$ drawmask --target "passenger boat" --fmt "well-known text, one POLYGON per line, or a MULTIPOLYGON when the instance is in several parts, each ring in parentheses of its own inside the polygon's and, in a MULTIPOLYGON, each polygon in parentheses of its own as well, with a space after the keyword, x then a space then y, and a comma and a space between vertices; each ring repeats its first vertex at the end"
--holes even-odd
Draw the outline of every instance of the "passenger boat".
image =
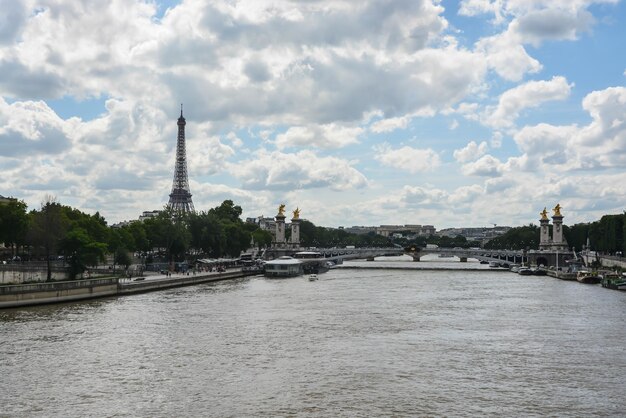
POLYGON ((292 277, 300 275, 303 273, 302 262, 292 257, 287 256, 283 256, 273 260, 267 261, 264 266, 265 276, 277 278, 286 277, 292 277))
POLYGON ((294 258, 302 262, 302 268, 304 273, 318 274, 322 273, 327 272, 332 264, 324 258, 323 254, 319 252, 313 251, 302 251, 294 254, 294 258))
POLYGON ((603 287, 618 290, 626 291, 626 277, 621 276, 617 273, 606 273, 602 275, 600 282, 603 287))
POLYGON ((317 274, 311 274, 310 276, 309 274, 308 280, 310 281, 314 281, 318 280, 318 278, 317 274))
POLYGON ((601 279, 601 278, 597 273, 589 271, 583 270, 579 270, 577 274, 576 278, 578 282, 588 284, 595 284, 600 283, 601 279))
POLYGON ((518 274, 521 275, 533 275, 533 271, 529 268, 528 267, 520 266, 519 271, 518 269, 518 274))

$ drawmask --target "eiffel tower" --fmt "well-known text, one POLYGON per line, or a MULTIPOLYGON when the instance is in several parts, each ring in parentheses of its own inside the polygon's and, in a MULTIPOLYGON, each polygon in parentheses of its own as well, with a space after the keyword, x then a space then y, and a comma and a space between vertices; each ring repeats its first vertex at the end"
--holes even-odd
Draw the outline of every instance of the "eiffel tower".
POLYGON ((182 103, 181 105, 181 115, 177 122, 178 128, 175 169, 172 189, 168 205, 173 211, 181 214, 195 212, 189 187, 186 158, 185 135, 185 128, 186 122, 183 114, 182 103))

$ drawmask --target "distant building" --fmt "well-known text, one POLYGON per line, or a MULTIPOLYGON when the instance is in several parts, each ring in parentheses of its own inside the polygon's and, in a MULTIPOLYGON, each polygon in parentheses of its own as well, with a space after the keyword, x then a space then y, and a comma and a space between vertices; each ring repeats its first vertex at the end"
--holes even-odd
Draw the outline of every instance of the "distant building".
POLYGON ((144 211, 139 217, 139 221, 144 221, 147 219, 154 218, 158 216, 161 212, 160 210, 155 210, 151 211, 144 211))
POLYGON ((376 227, 364 226, 353 226, 351 227, 346 227, 342 228, 347 232, 353 234, 367 234, 371 232, 377 233, 376 232, 376 227))
POLYGON ((367 234, 372 232, 385 237, 410 237, 414 238, 418 236, 427 236, 434 235, 436 231, 435 227, 431 225, 424 225, 409 224, 405 225, 381 225, 377 227, 375 226, 360 226, 342 227, 346 232, 354 234, 367 234))
POLYGON ((3 197, 5 196, 0 195, 0 204, 5 204, 16 200, 15 198, 3 197))
POLYGON ((408 237, 427 236, 434 235, 436 231, 435 227, 431 225, 426 225, 408 224, 406 225, 382 225, 376 228, 376 234, 386 237, 393 236, 395 237, 398 233, 399 235, 404 237, 408 237))
POLYGON ((121 228, 127 226, 128 226, 134 222, 137 222, 135 221, 121 221, 121 222, 114 224, 111 225, 111 228, 121 228))
POLYGON ((465 237, 468 241, 478 241, 485 243, 490 240, 507 232, 511 228, 507 226, 501 226, 499 227, 473 227, 451 228, 443 229, 436 233, 436 235, 441 237, 445 236, 450 238, 454 238, 457 236, 465 237))
POLYGON ((246 218, 246 223, 257 225, 261 229, 267 231, 271 233, 275 240, 276 226, 276 222, 274 218, 269 217, 265 217, 262 215, 255 218, 251 217, 246 218))

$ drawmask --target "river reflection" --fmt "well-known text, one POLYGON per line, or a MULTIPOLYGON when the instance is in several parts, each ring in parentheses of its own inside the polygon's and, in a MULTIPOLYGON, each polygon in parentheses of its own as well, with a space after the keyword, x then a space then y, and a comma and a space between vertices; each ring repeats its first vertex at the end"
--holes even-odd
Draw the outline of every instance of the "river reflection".
POLYGON ((3 401, 0 416, 365 416, 621 416, 626 408, 623 391, 626 380, 626 326, 626 293, 544 277, 519 276, 508 272, 334 269, 310 283, 305 277, 277 280, 258 277, 89 302, 0 311, 0 391, 3 401))

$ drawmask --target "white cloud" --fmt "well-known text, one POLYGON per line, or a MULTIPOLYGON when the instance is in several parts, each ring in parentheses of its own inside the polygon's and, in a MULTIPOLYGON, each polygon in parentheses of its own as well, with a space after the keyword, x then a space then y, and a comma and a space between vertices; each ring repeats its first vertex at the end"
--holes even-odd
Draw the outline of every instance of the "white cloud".
POLYGON ((363 129, 358 127, 344 127, 333 123, 324 125, 296 126, 291 127, 283 134, 277 135, 275 143, 278 148, 281 149, 291 147, 341 148, 351 144, 358 143, 358 136, 363 133, 363 129))
POLYGON ((491 177, 497 177, 502 175, 503 167, 502 163, 496 158, 490 155, 485 155, 475 162, 464 164, 462 167, 462 172, 466 175, 474 176, 491 177))
POLYGON ((367 183, 365 176, 351 166, 349 162, 335 157, 319 157, 311 151, 301 151, 297 153, 289 154, 278 152, 269 153, 265 151, 260 151, 254 160, 241 161, 236 164, 230 165, 230 172, 242 181, 244 187, 249 189, 266 190, 287 190, 321 188, 329 188, 333 190, 340 190, 365 187, 367 183))
POLYGON ((515 120, 524 109, 536 107, 545 102, 557 100, 564 100, 569 96, 572 85, 568 83, 564 77, 556 76, 548 81, 530 81, 513 88, 503 93, 500 97, 498 105, 495 110, 487 109, 488 114, 486 122, 491 126, 498 128, 509 127, 513 125, 515 120))
POLYGON ((557 126, 546 124, 525 127, 516 134, 514 138, 529 165, 535 168, 542 165, 546 171, 555 170, 564 171, 585 169, 596 170, 626 167, 626 87, 613 87, 600 91, 592 92, 583 99, 583 107, 592 116, 592 122, 584 127, 572 126, 557 126))
POLYGON ((532 11, 520 17, 513 22, 510 29, 518 34, 523 40, 537 46, 544 40, 575 40, 581 32, 586 32, 590 30, 591 26, 594 22, 592 15, 588 11, 584 10, 541 9, 532 11))
POLYGON ((71 145, 68 125, 51 109, 42 101, 16 102, 10 105, 0 98, 0 156, 21 157, 25 155, 42 154, 58 154, 69 149, 71 145))
POLYGON ((392 167, 414 173, 427 171, 431 171, 438 167, 441 163, 439 156, 433 149, 419 149, 406 146, 397 149, 393 149, 386 143, 381 146, 375 148, 376 156, 375 158, 383 164, 392 167))
MULTIPOLYGON (((231 147, 222 143, 218 137, 212 137, 204 138, 200 137, 187 141, 187 159, 189 172, 195 176, 208 175, 218 173, 226 169, 227 161, 235 155, 235 150, 231 147)), ((171 169, 174 169, 175 160, 173 158, 171 164, 171 169)))
POLYGON ((465 148, 458 149, 454 151, 453 155, 456 160, 461 163, 465 163, 469 161, 477 159, 486 153, 487 149, 487 143, 483 141, 479 145, 474 141, 470 141, 465 148))
POLYGON ((508 26, 505 31, 483 38, 476 43, 476 50, 485 54, 488 65, 504 78, 513 81, 519 81, 526 73, 537 73, 543 68, 540 62, 528 54, 524 45, 531 44, 538 48, 544 41, 577 40, 581 33, 589 32, 595 21, 594 17, 587 9, 592 5, 598 3, 615 3, 616 0, 486 0, 463 0, 460 5, 459 15, 474 16, 487 13, 494 15, 494 24, 500 25, 508 21, 508 26))
POLYGON ((526 127, 520 130, 514 137, 514 139, 521 151, 531 158, 537 159, 548 165, 553 165, 566 164, 572 156, 573 151, 570 147, 568 143, 570 139, 575 132, 575 127, 557 127, 545 124, 540 124, 533 127, 526 127))
POLYGON ((500 148, 502 144, 503 136, 502 132, 497 131, 495 132, 494 132, 490 140, 490 144, 492 148, 500 148))
POLYGON ((447 207, 448 193, 444 190, 433 188, 427 188, 416 186, 404 186, 404 187, 399 194, 399 198, 403 205, 403 207, 410 208, 426 208, 435 209, 447 207))
POLYGON ((543 68, 540 62, 529 55, 524 47, 516 37, 506 32, 482 39, 476 43, 476 50, 484 55, 489 68, 497 72, 497 74, 507 80, 514 81, 520 81, 526 73, 537 73, 543 68))
POLYGON ((376 133, 391 132, 397 129, 405 129, 411 119, 407 117, 397 117, 377 121, 370 126, 370 130, 376 133))

